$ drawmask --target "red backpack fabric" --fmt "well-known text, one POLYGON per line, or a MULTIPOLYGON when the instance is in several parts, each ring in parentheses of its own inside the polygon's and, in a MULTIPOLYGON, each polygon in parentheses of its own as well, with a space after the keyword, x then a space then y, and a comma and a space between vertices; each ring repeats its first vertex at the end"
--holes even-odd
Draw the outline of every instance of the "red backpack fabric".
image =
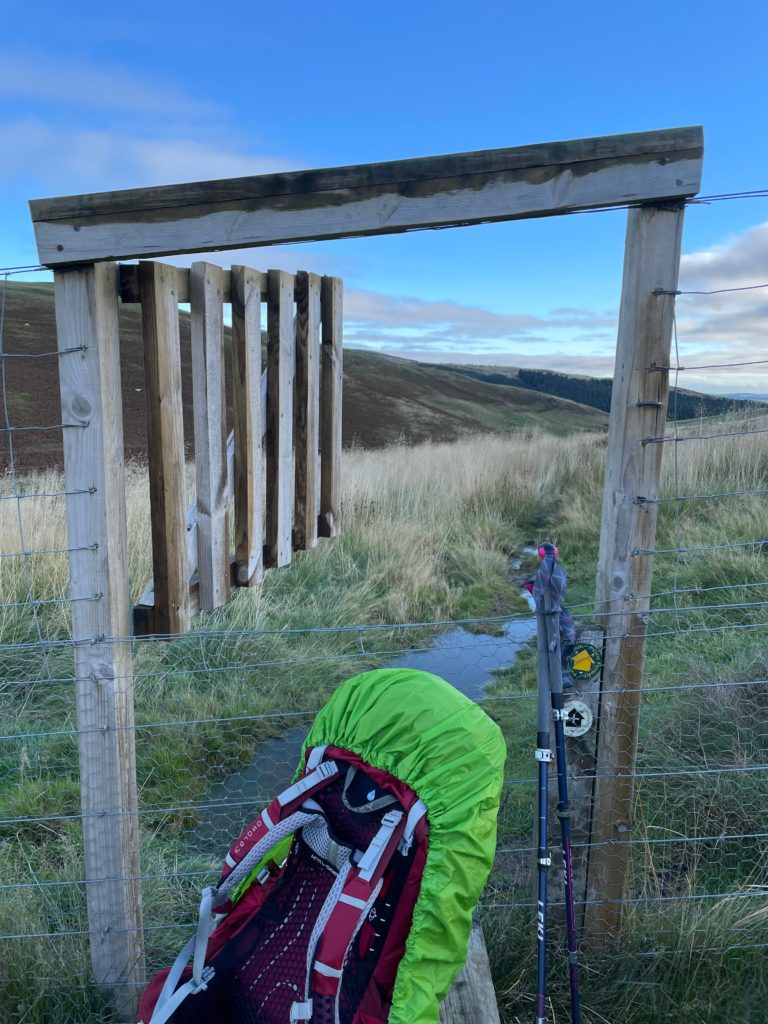
POLYGON ((383 1024, 387 1021, 398 967, 403 955, 427 857, 428 828, 425 808, 414 792, 397 778, 364 762, 357 754, 329 745, 308 750, 303 775, 251 823, 229 850, 217 886, 204 890, 197 934, 183 949, 173 967, 155 976, 145 990, 139 1006, 140 1024, 287 1024, 292 1021, 310 1021, 314 1024, 383 1024), (274 858, 275 846, 292 835, 289 852, 279 864, 274 858))

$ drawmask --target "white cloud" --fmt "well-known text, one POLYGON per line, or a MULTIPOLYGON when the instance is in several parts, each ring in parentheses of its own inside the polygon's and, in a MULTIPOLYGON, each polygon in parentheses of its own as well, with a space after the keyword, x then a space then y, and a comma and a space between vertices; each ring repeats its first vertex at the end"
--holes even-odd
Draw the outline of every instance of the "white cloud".
POLYGON ((390 332, 392 328, 414 331, 424 340, 430 337, 438 339, 468 339, 499 338, 528 335, 533 328, 539 328, 543 321, 535 316, 497 313, 478 307, 448 301, 436 302, 409 296, 391 296, 368 291, 352 290, 345 297, 345 319, 360 333, 390 332))
POLYGON ((498 313, 480 307, 451 301, 431 302, 409 296, 391 296, 368 291, 350 290, 345 294, 345 343, 419 361, 545 368, 590 375, 609 376, 613 373, 616 313, 599 314, 587 309, 558 308, 545 316, 517 313, 498 313))
POLYGON ((286 169, 286 160, 261 154, 251 155, 186 138, 139 138, 126 134, 97 131, 66 132, 37 121, 0 124, 0 133, 3 139, 3 158, 0 162, 0 181, 21 178, 33 180, 37 186, 55 194, 87 192, 259 174, 286 169))
POLYGON ((741 287, 768 280, 768 221, 729 239, 723 243, 698 252, 684 255, 681 260, 680 287, 684 290, 706 290, 741 287))
POLYGON ((0 50, 0 98, 37 102, 81 109, 104 110, 138 114, 156 120, 169 117, 188 119, 213 118, 222 114, 221 106, 211 102, 187 96, 169 81, 150 79, 134 70, 117 67, 96 66, 79 61, 54 57, 49 54, 0 50))
MULTIPOLYGON (((349 343, 419 360, 544 367, 570 372, 603 375, 613 374, 616 314, 562 306, 543 316, 520 313, 500 314, 474 306, 352 291, 347 297, 347 336, 349 343)), ((685 292, 718 292, 714 294, 680 295, 676 301, 676 323, 680 365, 685 368, 678 374, 680 386, 711 392, 768 392, 768 288, 720 292, 724 289, 747 288, 768 283, 768 221, 712 247, 682 256, 680 289, 685 292), (745 366, 712 366, 712 364, 749 363, 745 366)))
POLYGON ((764 392, 768 387, 768 365, 760 362, 768 357, 768 287, 753 289, 754 285, 768 284, 768 221, 705 250, 684 255, 681 262, 680 289, 684 292, 716 292, 720 289, 749 289, 708 294, 681 295, 677 300, 677 331, 681 365, 689 368, 680 374, 680 384, 697 389, 724 392, 764 392), (699 370, 695 368, 721 363, 752 363, 748 366, 715 367, 699 370))

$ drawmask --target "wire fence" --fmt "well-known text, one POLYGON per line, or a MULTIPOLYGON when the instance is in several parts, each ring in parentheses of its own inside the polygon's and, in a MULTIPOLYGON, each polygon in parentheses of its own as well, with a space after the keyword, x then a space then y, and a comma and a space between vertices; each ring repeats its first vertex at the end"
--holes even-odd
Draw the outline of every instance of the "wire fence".
MULTIPOLYGON (((619 680, 601 694, 634 693, 641 704, 636 761, 630 770, 607 774, 587 755, 575 757, 570 768, 582 818, 574 846, 577 863, 598 847, 611 849, 617 841, 593 839, 597 818, 612 809, 589 802, 595 786, 610 780, 634 787, 632 820, 619 842, 631 851, 622 898, 625 927, 621 951, 585 948, 586 1001, 614 962, 648 985, 659 960, 734 955, 764 958, 768 943, 768 604, 768 545, 764 497, 768 492, 768 447, 760 411, 742 411, 713 429, 679 420, 673 410, 667 434, 647 439, 672 448, 661 495, 637 498, 659 510, 658 545, 631 554, 656 560, 648 610, 632 628, 648 642, 642 685, 619 680)), ((190 634, 169 639, 88 637, 77 644, 132 643, 135 721, 122 727, 135 737, 139 793, 140 885, 148 972, 169 964, 195 924, 198 891, 216 878, 232 838, 290 780, 312 718, 340 682, 358 672, 383 666, 424 668, 447 679, 482 706, 504 729, 508 750, 495 865, 481 905, 496 969, 526 979, 532 951, 536 704, 532 613, 304 628, 297 608, 293 628, 244 628, 241 610, 254 596, 244 590, 226 621, 207 618, 190 634)), ((50 310, 31 326, 18 292, 0 283, 0 369, 3 397, 0 427, 0 726, 0 945, 6 970, 0 986, 10 1021, 58 1020, 114 1020, 106 995, 92 983, 80 784, 83 729, 77 721, 65 509, 68 493, 57 468, 60 448, 39 439, 38 430, 61 434, 61 426, 20 424, 24 393, 12 368, 17 357, 45 360, 54 385, 59 354, 50 310), (25 349, 27 331, 41 351, 25 349)), ((583 627, 597 621, 610 639, 621 617, 585 599, 583 585, 569 609, 583 627)), ((676 389, 684 372, 685 337, 677 330, 670 368, 676 389)), ((583 916, 606 901, 584 887, 577 902, 583 916)), ((579 699, 598 704, 599 682, 575 683, 579 699)), ((743 363, 693 364, 688 368, 722 373, 743 363)), ((142 584, 146 559, 133 562, 134 587, 142 584)), ((50 404, 39 412, 46 425, 56 419, 50 404)), ((631 738, 620 730, 614 740, 619 747, 631 738)), ((99 603, 101 593, 77 599, 99 603)))

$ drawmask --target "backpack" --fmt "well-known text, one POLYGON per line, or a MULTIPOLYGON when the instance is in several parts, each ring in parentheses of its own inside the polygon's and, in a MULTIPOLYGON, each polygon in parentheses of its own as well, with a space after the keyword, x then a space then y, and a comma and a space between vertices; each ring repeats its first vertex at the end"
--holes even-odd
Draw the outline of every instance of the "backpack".
POLYGON ((437 1024, 440 1004, 464 964, 473 911, 493 861, 505 749, 500 730, 477 705, 434 674, 406 669, 385 669, 361 674, 341 685, 318 715, 305 742, 296 779, 242 833, 228 852, 218 883, 203 890, 197 931, 172 966, 148 984, 139 1006, 140 1024, 288 1024, 295 1021, 330 1024, 437 1024))

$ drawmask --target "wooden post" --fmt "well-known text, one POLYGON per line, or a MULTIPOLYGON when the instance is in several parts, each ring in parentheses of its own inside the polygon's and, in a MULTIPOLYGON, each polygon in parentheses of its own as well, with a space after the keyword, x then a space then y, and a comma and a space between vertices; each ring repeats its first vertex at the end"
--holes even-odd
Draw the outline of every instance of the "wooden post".
POLYGON ((319 451, 320 346, 319 337, 321 318, 321 278, 314 274, 299 271, 296 276, 296 344, 295 439, 296 466, 294 533, 294 546, 297 551, 313 547, 317 542, 319 468, 320 464, 319 451))
POLYGON ((341 498, 340 493, 340 468, 342 441, 343 323, 343 283, 341 279, 327 276, 322 278, 322 343, 321 404, 321 484, 320 513, 318 525, 320 535, 325 537, 336 536, 340 531, 341 498))
POLYGON ((654 549, 658 490, 663 444, 647 441, 665 435, 670 345, 679 266, 684 207, 678 202, 630 209, 628 216, 624 271, 605 478, 596 598, 598 612, 603 614, 606 633, 605 658, 599 715, 594 817, 588 872, 588 901, 601 901, 586 906, 585 933, 595 942, 617 936, 621 921, 621 902, 630 852, 632 798, 646 633, 644 614, 648 610, 653 558, 638 551, 654 549))
POLYGON ((500 1020, 483 933, 479 924, 475 922, 471 931, 466 963, 453 987, 441 1005, 439 1018, 440 1024, 499 1024, 500 1020))
POLYGON ((293 318, 294 285, 293 276, 281 270, 269 270, 268 275, 268 348, 266 457, 267 463, 267 513, 265 559, 266 565, 280 567, 290 564, 292 552, 294 470, 293 457, 293 405, 295 336, 293 318))
POLYGON ((264 532, 262 451, 263 417, 261 378, 261 296, 266 284, 265 275, 244 266, 233 266, 231 270, 234 430, 234 505, 236 577, 238 586, 254 586, 262 580, 264 532))
POLYGON ((196 479, 199 603, 201 611, 209 611, 228 603, 230 594, 229 541, 229 503, 227 493, 227 445, 223 313, 223 274, 220 267, 206 262, 194 262, 190 270, 191 340, 196 479))
POLYGON ((148 454, 153 552, 154 606, 154 628, 156 632, 172 634, 187 632, 190 622, 189 597, 189 570, 186 540, 184 486, 184 454, 177 276, 175 268, 160 263, 142 261, 139 265, 148 421, 148 454))
MULTIPOLYGON (((566 755, 568 771, 569 802, 571 809, 572 871, 577 930, 582 931, 584 920, 584 904, 587 889, 588 847, 592 825, 596 760, 596 748, 600 679, 599 673, 594 679, 582 681, 574 679, 572 687, 567 690, 565 696, 566 710, 572 710, 566 722, 566 755), (574 735, 569 728, 570 720, 574 712, 579 715, 578 704, 584 704, 592 718, 591 724, 583 735, 574 735)), ((549 872, 551 900, 563 901, 562 850, 559 840, 559 824, 556 811, 557 799, 557 780, 555 772, 555 779, 550 778, 551 804, 550 818, 554 826, 551 845, 553 865, 549 872)), ((578 643, 588 644, 603 652, 603 631, 592 627, 578 628, 578 643)))
POLYGON ((63 430, 74 653, 77 688, 77 712, 87 901, 92 965, 96 982, 116 990, 118 1007, 127 1019, 135 1004, 135 984, 143 982, 144 970, 135 759, 131 644, 113 639, 131 636, 131 613, 128 574, 117 281, 115 264, 103 264, 54 274, 60 373, 62 422, 80 427, 63 430))

